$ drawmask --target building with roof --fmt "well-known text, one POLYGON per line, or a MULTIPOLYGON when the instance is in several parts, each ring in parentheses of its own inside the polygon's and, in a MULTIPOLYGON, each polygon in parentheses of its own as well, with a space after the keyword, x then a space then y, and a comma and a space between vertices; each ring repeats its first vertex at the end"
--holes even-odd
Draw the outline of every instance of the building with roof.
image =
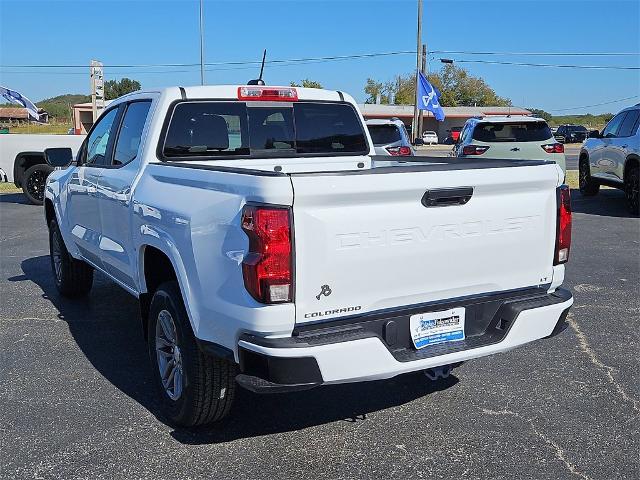
MULTIPOLYGON (((530 115, 532 112, 520 107, 500 107, 496 106, 478 107, 461 106, 459 107, 443 107, 446 119, 442 122, 438 122, 430 112, 424 112, 423 117, 423 126, 422 131, 435 131, 442 142, 449 134, 452 128, 457 127, 462 127, 469 118, 481 116, 500 115, 530 115)), ((359 107, 365 119, 387 119, 396 117, 404 122, 410 132, 413 120, 414 106, 410 105, 359 104, 359 107)))
MULTIPOLYGON (((12 124, 29 123, 30 118, 26 108, 20 107, 0 107, 0 124, 10 125, 12 124)), ((38 112, 40 116, 39 123, 48 123, 49 119, 49 113, 39 107, 38 112)))
MULTIPOLYGON (((92 102, 86 102, 73 105, 73 128, 75 134, 87 134, 93 124, 93 106, 92 102)), ((111 100, 105 100, 105 107, 111 103, 111 100)))

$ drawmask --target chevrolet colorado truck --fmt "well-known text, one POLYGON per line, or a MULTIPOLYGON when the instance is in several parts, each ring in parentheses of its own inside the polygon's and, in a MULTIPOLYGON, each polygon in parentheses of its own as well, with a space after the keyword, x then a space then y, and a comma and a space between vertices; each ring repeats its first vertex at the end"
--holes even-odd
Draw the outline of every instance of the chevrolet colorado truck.
POLYGON ((49 229, 52 271, 59 293, 73 298, 90 293, 96 270, 139 299, 148 351, 164 413, 170 423, 190 426, 218 421, 228 413, 238 385, 258 393, 308 389, 321 385, 384 379, 420 370, 433 379, 443 377, 463 361, 499 352, 560 333, 573 300, 571 293, 561 288, 571 240, 571 206, 560 166, 538 161, 378 156, 353 98, 341 92, 314 89, 249 85, 174 88, 130 94, 113 102, 88 134, 74 162, 69 148, 47 149, 46 160, 56 168, 46 183, 44 212, 49 229))

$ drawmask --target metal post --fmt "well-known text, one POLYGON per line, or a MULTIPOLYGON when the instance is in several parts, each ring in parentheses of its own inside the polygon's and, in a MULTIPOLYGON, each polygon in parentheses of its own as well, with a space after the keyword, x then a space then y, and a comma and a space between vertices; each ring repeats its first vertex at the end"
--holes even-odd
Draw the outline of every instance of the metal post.
POLYGON ((204 0, 200 0, 200 12, 199 10, 200 16, 200 59, 201 81, 201 85, 205 85, 204 62, 204 33, 203 10, 203 4, 204 0))
POLYGON ((423 0, 418 0, 417 27, 417 36, 416 59, 416 85, 414 107, 414 114, 412 128, 412 140, 416 140, 418 133, 418 99, 417 97, 419 78, 418 72, 421 68, 421 63, 422 29, 423 0))
MULTIPOLYGON (((421 50, 422 54, 421 57, 421 69, 422 73, 426 76, 428 75, 427 58, 427 49, 426 44, 423 44, 421 50)), ((419 136, 418 138, 420 138, 424 129, 423 126, 423 116, 425 111, 419 110, 418 130, 419 136)), ((429 116, 429 111, 426 111, 427 117, 429 116)))

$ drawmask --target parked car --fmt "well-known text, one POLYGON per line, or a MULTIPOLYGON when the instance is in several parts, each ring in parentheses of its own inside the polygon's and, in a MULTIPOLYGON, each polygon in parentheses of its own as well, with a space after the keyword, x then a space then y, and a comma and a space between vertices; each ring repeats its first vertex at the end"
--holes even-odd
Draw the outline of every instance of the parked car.
POLYGON ((476 158, 480 157, 522 160, 539 160, 557 163, 566 174, 566 164, 564 152, 564 146, 555 140, 548 125, 544 119, 526 116, 488 116, 480 118, 471 118, 465 124, 459 142, 455 144, 452 155, 458 157, 476 158))
POLYGON ((454 144, 458 141, 463 127, 453 127, 449 130, 446 130, 448 134, 443 143, 446 144, 454 144))
POLYGON ((44 149, 51 147, 70 147, 75 154, 85 137, 80 135, 18 134, 5 134, 0 136, 0 169, 6 172, 7 180, 14 183, 16 187, 21 188, 28 201, 33 204, 42 205, 44 198, 44 189, 46 178, 53 169, 45 162, 44 149))
POLYGON ((431 145, 440 143, 436 132, 432 131, 424 131, 422 135, 423 143, 431 145))
POLYGON ((639 189, 640 131, 640 103, 623 110, 612 118, 602 132, 597 132, 582 145, 579 157, 579 185, 581 193, 586 196, 592 196, 597 194, 601 185, 604 185, 624 190, 626 199, 630 212, 637 215, 639 211, 638 193, 639 189))
POLYGON ((560 125, 554 134, 555 138, 561 143, 580 143, 587 139, 589 135, 588 130, 584 126, 578 125, 560 125))
POLYGON ((404 124, 401 120, 397 119, 383 120, 385 119, 373 119, 365 121, 375 148, 375 155, 406 156, 415 155, 415 151, 411 143, 409 135, 404 124))
POLYGON ((559 166, 545 162, 501 160, 460 162, 454 159, 378 157, 353 97, 340 92, 319 89, 254 86, 188 87, 136 92, 115 100, 92 127, 73 165, 70 148, 47 149, 50 166, 61 167, 48 177, 44 213, 49 230, 52 276, 59 293, 72 298, 89 294, 95 269, 139 299, 154 384, 166 418, 174 424, 191 426, 219 420, 229 412, 237 385, 259 393, 308 389, 321 385, 384 379, 414 371, 424 371, 432 378, 443 378, 460 362, 506 350, 560 333, 573 300, 570 292, 561 288, 570 247, 571 213, 569 189, 561 184, 559 166))

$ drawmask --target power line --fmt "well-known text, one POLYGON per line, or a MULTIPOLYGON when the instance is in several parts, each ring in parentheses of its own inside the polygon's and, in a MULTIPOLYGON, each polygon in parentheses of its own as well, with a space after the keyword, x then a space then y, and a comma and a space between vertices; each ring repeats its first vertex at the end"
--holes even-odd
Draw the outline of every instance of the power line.
POLYGON ((624 70, 640 70, 640 66, 618 66, 596 65, 583 65, 561 64, 534 63, 524 62, 511 62, 501 61, 479 60, 461 60, 455 59, 454 63, 471 63, 484 64, 505 65, 518 66, 539 67, 556 68, 579 69, 624 70))
POLYGON ((576 56, 574 57, 583 56, 597 57, 600 56, 639 56, 640 52, 485 52, 456 51, 436 50, 431 50, 430 53, 451 54, 482 55, 491 56, 491 55, 502 56, 576 56))
POLYGON ((606 105, 617 103, 629 100, 640 97, 640 94, 631 96, 615 100, 594 104, 567 108, 559 109, 550 109, 551 112, 559 112, 587 108, 606 105))

